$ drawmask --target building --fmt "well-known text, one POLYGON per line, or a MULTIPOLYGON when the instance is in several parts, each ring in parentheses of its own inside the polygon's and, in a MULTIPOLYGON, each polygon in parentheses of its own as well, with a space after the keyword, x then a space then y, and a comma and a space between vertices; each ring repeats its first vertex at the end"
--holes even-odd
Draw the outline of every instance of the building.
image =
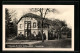
MULTIPOLYGON (((27 37, 31 35, 32 34, 34 34, 34 36, 38 35, 39 31, 40 33, 42 28, 40 27, 42 24, 41 25, 42 21, 42 17, 39 16, 31 13, 29 13, 24 15, 19 19, 19 20, 17 24, 17 32, 18 30, 17 35, 19 35, 21 33, 25 36, 27 37)), ((46 40, 48 40, 48 28, 43 28, 43 32, 44 32, 46 36, 46 40)))

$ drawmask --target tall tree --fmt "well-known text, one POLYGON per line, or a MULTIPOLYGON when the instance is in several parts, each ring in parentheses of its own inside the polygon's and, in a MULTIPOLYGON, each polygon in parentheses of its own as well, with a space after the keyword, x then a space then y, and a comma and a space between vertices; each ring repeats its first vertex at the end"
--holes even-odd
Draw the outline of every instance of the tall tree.
POLYGON ((5 20, 6 28, 6 36, 7 38, 13 36, 12 34, 14 34, 14 27, 13 23, 12 18, 15 14, 14 15, 15 11, 16 10, 14 10, 10 12, 8 8, 6 8, 5 11, 5 18, 6 22, 5 20))
POLYGON ((19 21, 15 18, 13 20, 13 27, 15 37, 17 34, 17 24, 15 24, 19 21))
POLYGON ((54 19, 56 20, 52 20, 54 21, 52 22, 54 27, 56 31, 58 36, 58 41, 61 37, 61 31, 62 33, 61 28, 68 25, 64 22, 66 21, 60 21, 62 20, 54 19))
POLYGON ((6 23, 5 21, 6 25, 6 37, 9 37, 10 32, 9 28, 11 19, 10 16, 9 11, 6 7, 5 11, 5 15, 6 23))
POLYGON ((31 8, 30 11, 35 12, 39 12, 42 19, 42 42, 44 42, 43 38, 44 40, 43 35, 43 22, 44 21, 43 17, 44 19, 49 12, 54 12, 52 13, 56 12, 59 13, 56 9, 44 8, 31 8))
POLYGON ((44 18, 45 18, 48 13, 51 12, 55 13, 59 13, 58 10, 51 8, 31 8, 30 11, 35 12, 39 12, 41 17, 44 18))

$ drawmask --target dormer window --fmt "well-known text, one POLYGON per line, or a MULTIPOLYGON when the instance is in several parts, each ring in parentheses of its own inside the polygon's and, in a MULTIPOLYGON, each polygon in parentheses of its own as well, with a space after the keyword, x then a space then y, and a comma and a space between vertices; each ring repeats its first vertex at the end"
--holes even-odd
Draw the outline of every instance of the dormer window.
POLYGON ((33 23, 33 28, 36 28, 36 22, 33 23))

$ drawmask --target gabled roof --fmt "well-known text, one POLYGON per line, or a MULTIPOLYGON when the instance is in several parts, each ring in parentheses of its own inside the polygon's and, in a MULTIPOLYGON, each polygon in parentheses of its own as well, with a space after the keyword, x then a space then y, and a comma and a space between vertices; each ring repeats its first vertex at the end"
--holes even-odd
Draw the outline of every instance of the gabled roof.
POLYGON ((42 20, 42 17, 38 15, 32 13, 28 13, 24 15, 19 19, 20 20, 16 23, 18 24, 22 18, 27 18, 28 17, 35 18, 37 20, 42 20))
MULTIPOLYGON (((24 15, 19 19, 20 20, 16 23, 18 24, 22 18, 27 18, 28 17, 35 18, 39 23, 40 24, 41 23, 42 24, 43 17, 40 16, 32 13, 28 13, 24 15)), ((52 20, 50 20, 46 18, 45 18, 43 22, 44 22, 44 25, 52 25, 52 20)))

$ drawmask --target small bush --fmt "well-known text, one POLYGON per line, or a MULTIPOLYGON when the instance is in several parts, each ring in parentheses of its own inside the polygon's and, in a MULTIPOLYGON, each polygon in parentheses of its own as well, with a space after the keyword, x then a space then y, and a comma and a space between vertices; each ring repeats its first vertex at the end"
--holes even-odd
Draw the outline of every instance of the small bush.
POLYGON ((15 40, 27 40, 27 37, 23 35, 20 35, 16 37, 15 40))
POLYGON ((40 32, 39 31, 37 36, 36 34, 36 39, 38 40, 42 40, 42 36, 40 32))

